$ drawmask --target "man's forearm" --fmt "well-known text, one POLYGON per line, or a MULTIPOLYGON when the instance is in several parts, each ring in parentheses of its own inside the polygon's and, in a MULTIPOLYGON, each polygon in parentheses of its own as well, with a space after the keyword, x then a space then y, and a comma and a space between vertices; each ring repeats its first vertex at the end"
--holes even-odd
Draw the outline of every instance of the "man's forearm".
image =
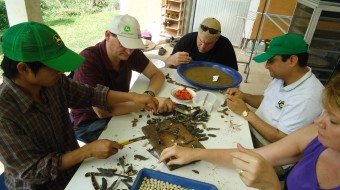
POLYGON ((244 95, 243 94, 243 99, 246 103, 255 108, 258 108, 260 105, 262 101, 264 96, 262 95, 253 95, 245 93, 243 93, 244 95))
POLYGON ((165 79, 165 77, 163 73, 162 72, 158 72, 154 74, 150 79, 149 85, 147 90, 149 90, 153 92, 157 95, 160 91, 164 83, 165 79))
POLYGON ((278 129, 270 125, 257 116, 255 113, 250 111, 246 119, 265 139, 271 142, 275 142, 281 139, 287 135, 285 134, 278 129))
POLYGON ((110 107, 114 107, 115 104, 120 103, 131 101, 133 101, 136 93, 132 92, 123 92, 110 90, 107 95, 107 102, 110 107))
POLYGON ((86 150, 86 145, 82 147, 72 151, 66 153, 62 155, 60 159, 61 159, 60 162, 58 169, 62 171, 66 170, 80 163, 84 160, 92 156, 90 154, 89 156, 89 151, 86 150))
POLYGON ((113 116, 115 116, 127 114, 135 111, 141 110, 144 107, 135 104, 134 102, 123 102, 125 103, 120 103, 115 105, 111 110, 112 117, 113 116))

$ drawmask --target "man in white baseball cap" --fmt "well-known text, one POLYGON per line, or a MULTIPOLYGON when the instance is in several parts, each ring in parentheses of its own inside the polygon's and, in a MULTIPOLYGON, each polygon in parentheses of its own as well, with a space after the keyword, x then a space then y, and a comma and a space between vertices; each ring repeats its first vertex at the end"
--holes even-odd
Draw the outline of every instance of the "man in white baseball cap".
MULTIPOLYGON (((85 57, 85 61, 82 66, 77 69, 74 73, 73 79, 78 82, 92 86, 96 86, 98 84, 106 86, 113 90, 127 92, 129 91, 132 71, 142 73, 150 79, 149 85, 144 93, 154 97, 161 89, 165 79, 163 73, 157 68, 150 61, 143 53, 140 49, 145 47, 141 39, 140 25, 136 19, 129 15, 119 15, 113 17, 112 21, 109 23, 108 28, 105 32, 105 39, 94 46, 84 49, 80 54, 85 57)), ((141 107, 132 102, 126 102, 111 108, 111 112, 108 112, 103 109, 96 107, 90 107, 83 109, 71 109, 71 114, 74 120, 74 128, 77 138, 84 142, 90 142, 98 138, 100 134, 105 127, 112 116, 125 114, 140 109, 141 107)), ((156 97, 159 102, 159 107, 158 112, 163 112, 172 111, 173 107, 173 103, 167 98, 156 97)))
POLYGON ((134 17, 127 15, 119 15, 115 17, 114 17, 110 23, 108 27, 108 30, 114 34, 116 34, 117 37, 122 46, 129 49, 142 49, 145 47, 141 39, 141 37, 140 26, 138 22, 134 17))

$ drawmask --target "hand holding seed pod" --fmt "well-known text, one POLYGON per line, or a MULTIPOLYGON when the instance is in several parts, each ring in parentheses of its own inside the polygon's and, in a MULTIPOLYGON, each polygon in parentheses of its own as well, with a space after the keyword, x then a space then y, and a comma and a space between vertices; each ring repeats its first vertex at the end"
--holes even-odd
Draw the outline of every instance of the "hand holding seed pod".
POLYGON ((92 157, 94 157, 102 159, 107 158, 112 155, 116 154, 119 151, 117 150, 122 148, 122 146, 121 145, 114 141, 109 140, 105 139, 101 139, 103 140, 97 140, 84 146, 84 147, 81 148, 89 153, 91 156, 92 157))
POLYGON ((186 164, 195 161, 195 159, 192 153, 194 149, 175 145, 174 146, 167 148, 163 150, 160 156, 159 162, 164 162, 168 165, 174 165, 172 164, 181 165, 186 164))

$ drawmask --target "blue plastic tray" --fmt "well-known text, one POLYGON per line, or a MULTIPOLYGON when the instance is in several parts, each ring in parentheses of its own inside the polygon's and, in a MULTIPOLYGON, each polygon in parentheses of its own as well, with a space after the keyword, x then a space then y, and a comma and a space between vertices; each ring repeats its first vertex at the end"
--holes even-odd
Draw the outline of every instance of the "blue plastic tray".
POLYGON ((160 180, 174 184, 182 186, 182 187, 197 190, 217 190, 217 187, 211 184, 206 183, 186 178, 178 176, 149 169, 145 168, 141 169, 143 170, 140 170, 135 180, 131 190, 138 190, 142 182, 144 177, 156 179, 160 180))
POLYGON ((223 90, 228 88, 237 87, 242 81, 242 76, 236 70, 232 68, 218 63, 202 61, 192 61, 192 62, 188 64, 184 64, 180 65, 177 69, 177 73, 186 81, 189 83, 202 89, 215 90, 223 90), (193 68, 195 67, 211 67, 219 70, 223 72, 232 77, 234 81, 233 83, 229 85, 219 86, 213 86, 207 85, 193 81, 185 77, 183 73, 188 69, 193 68))

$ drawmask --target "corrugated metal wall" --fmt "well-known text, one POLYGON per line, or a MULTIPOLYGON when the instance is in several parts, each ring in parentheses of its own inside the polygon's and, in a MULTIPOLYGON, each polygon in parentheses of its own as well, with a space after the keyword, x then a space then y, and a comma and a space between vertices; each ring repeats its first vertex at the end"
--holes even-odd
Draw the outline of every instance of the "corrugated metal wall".
POLYGON ((221 33, 229 39, 233 45, 238 46, 240 45, 243 33, 244 27, 244 21, 242 18, 248 17, 247 16, 251 0, 197 0, 196 8, 193 26, 193 31, 197 31, 199 25, 203 20, 205 18, 209 17, 213 17, 217 19, 221 22, 222 28, 221 33))

